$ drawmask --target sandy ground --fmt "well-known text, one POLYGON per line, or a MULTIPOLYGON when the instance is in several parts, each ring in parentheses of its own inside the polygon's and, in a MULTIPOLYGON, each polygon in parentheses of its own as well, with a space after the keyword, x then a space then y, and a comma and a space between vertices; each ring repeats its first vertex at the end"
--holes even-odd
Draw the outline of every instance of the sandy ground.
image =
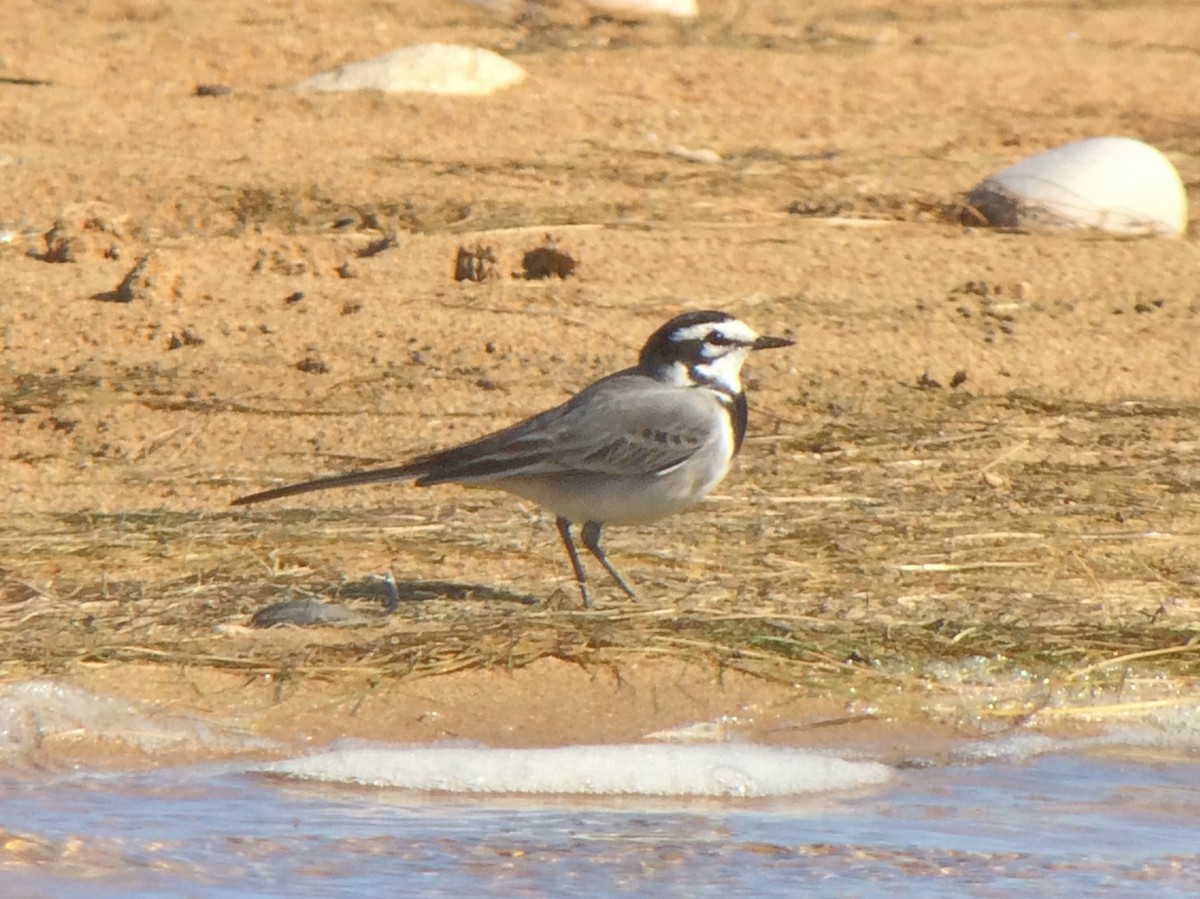
MULTIPOLYGON (((277 483, 394 459, 480 434, 558 401, 599 374, 630 364, 644 338, 674 312, 721 307, 799 346, 753 360, 750 442, 717 500, 662 527, 612 533, 608 547, 642 585, 651 610, 693 601, 712 582, 727 609, 751 596, 821 627, 852 618, 887 625, 948 620, 976 600, 1057 620, 1170 626, 1111 652, 1177 647, 1196 634, 1200 459, 1196 213, 1182 241, 1000 233, 958 224, 962 194, 986 174, 1038 150, 1093 135, 1131 134, 1159 146, 1178 167, 1197 208, 1200 136, 1195 100, 1200 21, 1189 4, 704 2, 698 23, 592 21, 571 5, 510 23, 456 2, 97 2, 66 7, 20 1, 0 6, 1 231, 0 378, 0 600, 8 603, 6 678, 46 672, 99 689, 218 714, 277 736, 468 737, 522 744, 627 739, 684 722, 753 717, 752 736, 780 740, 794 723, 843 714, 852 696, 744 675, 721 679, 709 658, 586 666, 546 658, 514 671, 493 667, 368 687, 351 669, 284 690, 266 674, 113 659, 82 663, 91 636, 80 603, 138 583, 138 615, 155 616, 154 592, 236 568, 240 585, 287 574, 312 586, 400 570, 406 579, 573 602, 566 566, 545 519, 503 497, 446 488, 321 495, 285 506, 331 513, 315 522, 274 506, 251 518, 222 518, 231 497, 277 483), (489 98, 298 94, 286 88, 312 73, 408 44, 433 40, 483 44, 510 55, 530 72, 527 83, 489 98), (1038 539, 987 582, 905 582, 896 564, 940 561, 948 529, 929 535, 953 511, 953 536, 1029 532, 1038 539), (579 263, 568 279, 525 280, 521 258, 550 236, 579 263), (496 274, 481 284, 453 280, 458 248, 491 248, 496 274), (132 550, 119 538, 141 514, 177 516, 132 550), (867 491, 898 513, 840 512, 833 498, 867 491), (33 620, 61 623, 54 649, 28 643, 33 620), (223 522, 247 522, 236 541, 204 541, 223 522), (383 510, 390 530, 364 527, 363 509, 383 510), (199 84, 228 85, 227 95, 197 96, 199 84), (117 287, 145 259, 124 303, 117 287), (497 547, 482 535, 511 525, 497 547)), ((230 655, 262 594, 234 586, 189 608, 193 627, 229 626, 211 656, 230 655)), ((308 632, 268 631, 252 639, 304 643, 308 632)), ((146 646, 133 624, 123 643, 146 646)), ((623 608, 605 584, 600 603, 623 608)))

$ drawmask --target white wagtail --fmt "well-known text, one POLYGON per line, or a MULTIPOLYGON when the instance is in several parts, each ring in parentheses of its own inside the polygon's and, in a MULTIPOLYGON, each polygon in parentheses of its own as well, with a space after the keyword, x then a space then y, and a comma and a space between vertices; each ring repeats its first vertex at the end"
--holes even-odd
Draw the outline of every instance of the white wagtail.
POLYGON ((793 345, 793 340, 760 335, 737 318, 719 311, 693 311, 675 317, 655 331, 642 348, 637 365, 598 380, 562 404, 495 433, 461 445, 422 456, 395 467, 364 470, 276 488, 233 500, 233 505, 244 505, 324 489, 413 479, 418 487, 446 483, 497 488, 535 502, 553 512, 586 608, 592 606, 585 575, 571 532, 572 523, 582 523, 582 542, 627 595, 636 595, 599 546, 602 526, 645 524, 694 505, 724 478, 746 433, 748 409, 740 371, 752 351, 793 345))

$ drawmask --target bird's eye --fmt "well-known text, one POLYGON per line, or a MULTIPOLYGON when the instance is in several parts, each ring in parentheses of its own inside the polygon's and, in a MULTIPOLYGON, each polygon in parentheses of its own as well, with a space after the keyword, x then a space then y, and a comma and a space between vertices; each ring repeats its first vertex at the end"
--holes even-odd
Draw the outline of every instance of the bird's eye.
POLYGON ((713 345, 720 346, 729 346, 735 344, 735 340, 722 332, 718 331, 711 331, 707 337, 707 342, 713 345))

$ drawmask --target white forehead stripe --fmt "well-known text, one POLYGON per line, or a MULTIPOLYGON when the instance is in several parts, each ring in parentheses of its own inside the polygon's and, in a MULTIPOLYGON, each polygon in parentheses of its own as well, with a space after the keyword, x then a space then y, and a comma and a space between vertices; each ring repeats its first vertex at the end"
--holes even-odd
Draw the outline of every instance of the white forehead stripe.
POLYGON ((704 340, 710 333, 719 332, 732 341, 739 343, 752 344, 759 336, 756 332, 742 321, 735 319, 730 319, 725 321, 715 322, 707 322, 688 326, 673 331, 670 336, 673 341, 704 340))

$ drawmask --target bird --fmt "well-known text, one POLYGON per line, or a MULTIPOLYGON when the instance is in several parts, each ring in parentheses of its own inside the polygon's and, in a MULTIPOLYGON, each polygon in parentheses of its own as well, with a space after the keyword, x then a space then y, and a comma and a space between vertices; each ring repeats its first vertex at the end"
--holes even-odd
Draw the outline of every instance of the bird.
POLYGON ((674 316, 648 337, 634 366, 600 378, 562 404, 470 442, 422 455, 396 466, 359 470, 275 488, 233 499, 233 506, 244 506, 320 490, 404 481, 423 486, 447 483, 501 489, 552 512, 585 608, 594 606, 572 529, 578 524, 583 545, 625 594, 636 600, 636 593, 600 547, 604 526, 643 525, 681 511, 699 502, 725 477, 742 446, 748 425, 748 405, 740 371, 752 352, 794 345, 792 339, 761 335, 735 316, 718 310, 696 310, 674 316))

